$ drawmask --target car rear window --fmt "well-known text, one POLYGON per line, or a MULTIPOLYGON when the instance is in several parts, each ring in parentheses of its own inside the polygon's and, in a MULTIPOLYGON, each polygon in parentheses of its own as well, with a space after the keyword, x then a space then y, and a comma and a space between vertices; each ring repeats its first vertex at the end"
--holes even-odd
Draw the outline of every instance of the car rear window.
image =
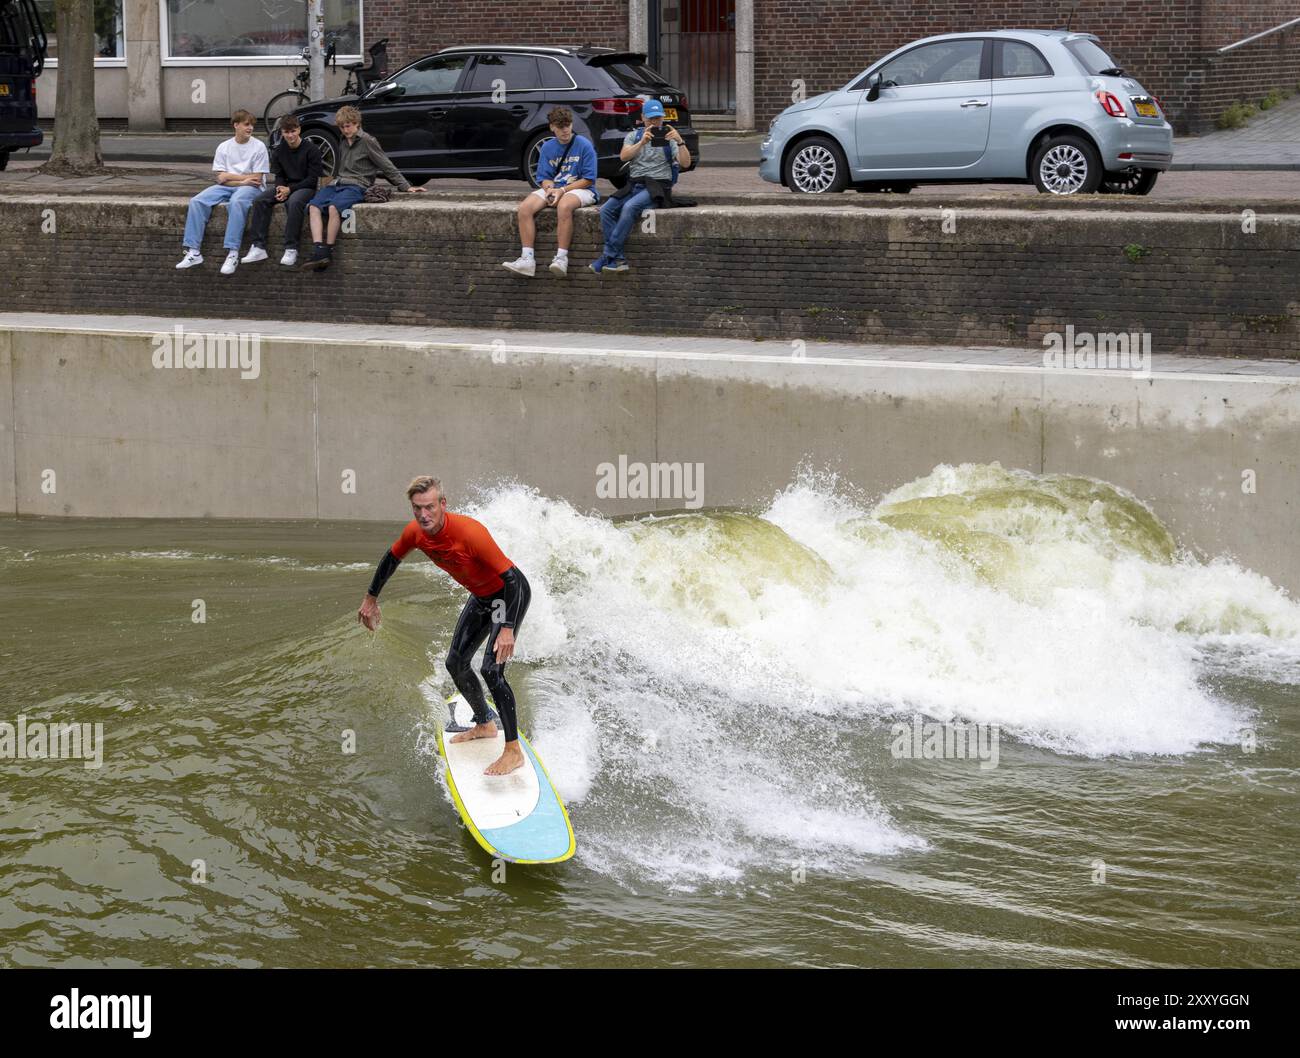
POLYGON ((1104 70, 1120 66, 1097 42, 1083 38, 1069 41, 1064 44, 1081 63, 1089 74, 1098 75, 1104 70))
POLYGON ((574 87, 574 83, 565 67, 556 59, 546 56, 539 56, 537 59, 541 74, 543 88, 569 89, 574 87))
POLYGON ((658 89, 669 86, 669 82, 647 65, 640 64, 615 63, 599 67, 608 72, 621 87, 631 92, 649 89, 658 89))
POLYGON ((1034 47, 1021 42, 1008 40, 1002 42, 1001 54, 1002 58, 1001 69, 996 76, 1008 78, 1050 76, 1052 71, 1046 62, 1034 47))

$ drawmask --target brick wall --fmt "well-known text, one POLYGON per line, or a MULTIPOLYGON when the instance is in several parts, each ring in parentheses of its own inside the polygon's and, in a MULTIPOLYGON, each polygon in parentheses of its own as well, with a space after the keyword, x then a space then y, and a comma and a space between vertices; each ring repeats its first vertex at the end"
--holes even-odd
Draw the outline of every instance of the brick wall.
POLYGON ((1300 358, 1299 217, 1259 218, 1257 234, 1243 234, 1239 216, 1061 209, 958 211, 955 234, 943 234, 939 209, 800 206, 711 206, 658 213, 654 235, 635 230, 629 246, 632 272, 598 278, 584 267, 597 253, 599 229, 594 209, 579 213, 571 276, 561 280, 547 273, 554 217, 543 218, 537 278, 525 281, 499 267, 519 252, 512 201, 407 200, 357 208, 357 233, 342 238, 335 266, 320 274, 280 268, 273 260, 219 276, 221 210, 209 226, 204 266, 178 273, 184 199, 34 199, 0 201, 0 239, 8 249, 0 310, 303 319, 501 328, 719 335, 788 341, 793 339, 1033 345, 1070 323, 1079 331, 1150 331, 1155 355, 1181 353, 1300 358), (45 209, 54 209, 56 232, 42 233, 45 209))
MULTIPOLYGON (((1212 65, 1209 60, 1215 49, 1300 15, 1294 0, 1081 0, 1072 27, 1096 33, 1123 64, 1164 101, 1180 131, 1206 131, 1229 102, 1259 99, 1273 87, 1295 88, 1300 80, 1300 30, 1245 47, 1212 65)), ((839 87, 876 58, 905 43, 929 34, 997 28, 1060 28, 1075 0, 942 0, 910 5, 892 0, 755 0, 755 108, 760 128, 790 101, 792 80, 804 80, 809 95, 839 87)), ((561 0, 546 7, 546 17, 538 20, 536 5, 510 0, 486 6, 461 0, 436 4, 419 0, 366 0, 366 38, 389 37, 392 60, 398 65, 447 45, 479 42, 563 44, 586 43, 625 48, 627 41, 627 0, 561 0)))
MULTIPOLYGON (((1256 102, 1274 88, 1300 91, 1300 27, 1289 31, 1237 49, 1225 56, 1212 58, 1205 64, 1203 79, 1200 83, 1200 126, 1207 127, 1232 102, 1256 102)), ((1300 5, 1293 0, 1255 0, 1249 3, 1234 3, 1227 0, 1205 0, 1202 23, 1202 36, 1208 58, 1217 49, 1300 16, 1300 5)))
MULTIPOLYGON (((1293 31, 1239 50, 1210 71, 1208 57, 1215 49, 1300 15, 1294 0, 1271 0, 1246 4, 1229 0, 1081 0, 1071 28, 1096 33, 1121 64, 1163 100, 1181 131, 1204 131, 1228 103, 1236 99, 1257 99, 1273 87, 1296 88, 1300 49, 1300 31, 1293 31)), ((912 40, 936 33, 1002 28, 1062 28, 1074 0, 1057 3, 1026 0, 992 0, 982 3, 942 0, 921 5, 905 5, 886 0, 756 0, 755 57, 756 109, 761 125, 791 101, 791 80, 804 79, 809 95, 839 87, 881 55, 912 40)))
POLYGON ((542 5, 524 0, 430 2, 426 0, 365 0, 365 30, 367 43, 388 37, 391 68, 395 69, 419 57, 447 46, 482 43, 565 45, 593 44, 620 48, 627 47, 627 0, 556 0, 542 5))

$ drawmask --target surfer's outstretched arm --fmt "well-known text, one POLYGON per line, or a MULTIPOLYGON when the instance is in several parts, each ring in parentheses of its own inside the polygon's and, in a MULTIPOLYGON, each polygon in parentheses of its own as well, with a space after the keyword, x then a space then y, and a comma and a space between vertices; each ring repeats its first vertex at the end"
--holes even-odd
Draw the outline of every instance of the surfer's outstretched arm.
POLYGON ((358 612, 358 620, 370 630, 375 630, 380 622, 380 611, 378 603, 378 596, 384 585, 399 565, 401 560, 395 556, 390 547, 381 559, 374 575, 369 589, 358 612))

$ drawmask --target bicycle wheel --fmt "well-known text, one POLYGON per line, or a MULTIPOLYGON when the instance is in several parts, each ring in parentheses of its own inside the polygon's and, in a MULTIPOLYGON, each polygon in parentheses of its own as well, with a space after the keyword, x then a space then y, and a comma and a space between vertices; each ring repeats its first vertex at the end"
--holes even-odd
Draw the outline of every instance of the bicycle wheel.
POLYGON ((306 94, 296 90, 286 90, 273 97, 268 104, 264 112, 264 121, 268 136, 274 144, 278 139, 278 126, 280 119, 310 101, 306 94))

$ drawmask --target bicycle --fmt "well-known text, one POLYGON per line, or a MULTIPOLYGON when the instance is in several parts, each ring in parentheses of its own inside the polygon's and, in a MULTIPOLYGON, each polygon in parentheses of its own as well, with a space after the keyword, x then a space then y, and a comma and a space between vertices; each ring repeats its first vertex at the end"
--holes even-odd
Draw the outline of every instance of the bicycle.
MULTIPOLYGON (((293 87, 274 96, 268 103, 264 111, 264 121, 272 146, 279 142, 278 127, 281 119, 310 103, 310 66, 299 71, 293 80, 293 87)), ((369 48, 370 63, 356 62, 344 67, 348 74, 343 94, 361 97, 375 82, 387 74, 387 50, 388 38, 378 41, 369 48)), ((335 43, 331 41, 326 52, 326 65, 331 70, 336 69, 337 51, 335 43)), ((310 50, 304 47, 301 58, 310 59, 310 50)))

